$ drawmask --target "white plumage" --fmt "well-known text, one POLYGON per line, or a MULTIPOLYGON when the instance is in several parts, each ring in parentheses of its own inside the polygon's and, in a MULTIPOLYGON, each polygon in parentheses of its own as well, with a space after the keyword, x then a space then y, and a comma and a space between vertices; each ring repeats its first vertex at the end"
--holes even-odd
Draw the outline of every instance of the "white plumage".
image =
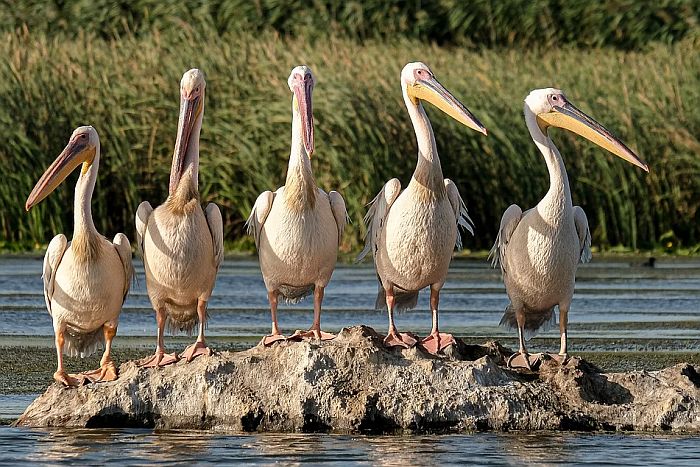
POLYGON ((336 264, 338 249, 348 217, 342 196, 336 190, 327 193, 317 187, 312 173, 310 157, 314 149, 312 104, 311 99, 314 82, 312 71, 304 65, 293 69, 288 81, 290 89, 293 93, 292 144, 285 185, 274 192, 266 191, 259 195, 247 222, 248 230, 254 237, 259 256, 261 270, 268 293, 272 317, 272 332, 262 340, 265 346, 284 338, 279 329, 276 315, 279 296, 293 304, 314 293, 314 321, 308 332, 297 332, 295 336, 329 339, 335 336, 320 330, 320 317, 324 290, 330 280, 336 264))
POLYGON ((431 286, 431 307, 433 315, 433 328, 430 336, 422 341, 422 346, 434 354, 453 342, 452 336, 438 331, 438 311, 439 293, 445 281, 453 250, 461 247, 460 227, 473 234, 473 225, 463 201, 454 182, 443 177, 432 128, 420 100, 429 101, 462 123, 482 133, 486 132, 482 125, 435 79, 431 71, 423 63, 410 63, 402 70, 401 79, 404 100, 413 124, 418 144, 418 162, 412 178, 405 190, 401 191, 401 183, 395 178, 386 183, 380 192, 371 203, 365 219, 367 226, 366 245, 357 260, 363 259, 367 254, 372 253, 379 281, 378 295, 375 305, 378 309, 386 306, 389 314, 389 330, 384 345, 408 347, 415 345, 416 339, 412 335, 399 333, 393 321, 393 310, 411 309, 416 306, 419 289, 431 286))

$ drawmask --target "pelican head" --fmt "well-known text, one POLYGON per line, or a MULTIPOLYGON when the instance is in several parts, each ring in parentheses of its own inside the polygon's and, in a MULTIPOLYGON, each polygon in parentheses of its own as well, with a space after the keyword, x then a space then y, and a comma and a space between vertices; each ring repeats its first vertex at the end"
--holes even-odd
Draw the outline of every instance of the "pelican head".
POLYGON ((191 136, 195 128, 203 115, 205 89, 206 83, 203 72, 196 68, 186 71, 181 79, 180 88, 180 111, 177 136, 171 170, 170 182, 169 187, 170 193, 174 192, 182 175, 185 159, 192 140, 191 136))
POLYGON ((295 111, 299 112, 301 118, 303 141, 306 152, 310 157, 313 153, 315 148, 314 143, 314 131, 312 101, 312 93, 315 83, 315 79, 311 70, 307 65, 300 65, 293 69, 288 79, 288 85, 293 94, 293 107, 295 111))
POLYGON ((93 163, 99 144, 98 132, 91 126, 81 126, 74 130, 67 145, 40 178, 26 201, 25 207, 27 211, 44 199, 77 167, 82 163, 82 174, 86 173, 93 163))
POLYGON ((617 156, 639 167, 648 172, 648 166, 635 153, 603 126, 570 103, 561 90, 552 88, 532 90, 525 100, 526 112, 531 112, 536 116, 538 124, 545 134, 550 126, 563 128, 580 135, 617 156))
POLYGON ((445 88, 439 83, 427 65, 421 62, 413 62, 406 65, 403 69, 401 75, 401 80, 404 90, 414 104, 418 104, 418 100, 424 100, 434 105, 454 119, 468 127, 485 135, 487 134, 487 130, 472 113, 445 88))

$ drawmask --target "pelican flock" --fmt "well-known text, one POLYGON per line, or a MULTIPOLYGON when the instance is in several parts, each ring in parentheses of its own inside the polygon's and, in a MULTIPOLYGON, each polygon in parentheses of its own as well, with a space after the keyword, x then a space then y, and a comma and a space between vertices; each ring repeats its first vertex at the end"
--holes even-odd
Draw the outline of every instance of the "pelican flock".
POLYGON ((311 168, 311 157, 314 152, 314 136, 312 98, 315 79, 310 68, 302 65, 294 68, 288 79, 288 85, 292 93, 292 143, 285 184, 274 192, 266 191, 258 196, 247 223, 249 231, 254 237, 259 256, 260 265, 269 300, 272 322, 271 334, 263 338, 263 345, 269 345, 285 338, 280 331, 277 319, 278 300, 280 295, 289 302, 297 302, 313 292, 314 298, 314 312, 313 323, 307 332, 298 331, 292 337, 309 337, 324 340, 333 339, 335 335, 321 331, 320 318, 324 291, 331 278, 337 259, 338 249, 347 220, 347 214, 344 200, 337 191, 325 192, 316 185, 311 168))
POLYGON ((591 238, 587 218, 582 208, 573 204, 568 178, 562 157, 548 134, 549 127, 558 127, 577 133, 621 158, 647 171, 649 166, 604 127, 570 103, 560 89, 546 88, 532 91, 525 100, 524 113, 527 127, 535 144, 544 157, 550 175, 550 187, 544 198, 533 208, 525 212, 516 204, 510 205, 503 215, 495 243, 491 251, 494 268, 499 264, 510 302, 500 324, 518 330, 519 350, 508 362, 509 366, 532 369, 539 363, 541 355, 528 355, 525 343, 537 330, 556 323, 555 306, 559 308, 560 352, 552 357, 563 362, 567 357, 567 334, 568 314, 574 292, 575 276, 578 264, 591 260, 591 238))
POLYGON ((418 161, 409 185, 401 192, 401 182, 395 178, 387 182, 374 200, 366 216, 367 228, 366 246, 357 259, 362 260, 370 251, 373 256, 379 282, 379 289, 375 307, 379 309, 386 305, 389 317, 389 330, 384 342, 386 346, 413 347, 418 339, 407 333, 399 333, 394 322, 394 311, 414 308, 417 303, 418 291, 430 285, 430 304, 433 322, 431 334, 420 342, 422 347, 431 353, 436 353, 454 342, 452 335, 439 332, 438 319, 439 293, 445 282, 453 250, 462 246, 458 226, 473 233, 473 226, 455 183, 443 176, 432 127, 421 102, 428 101, 462 124, 486 135, 486 129, 470 112, 440 84, 425 63, 408 63, 401 72, 401 83, 404 101, 413 125, 418 145, 418 161))
POLYGON ((191 69, 183 75, 180 87, 180 112, 177 135, 170 176, 169 195, 163 204, 154 209, 148 201, 142 202, 137 209, 136 218, 137 243, 143 257, 149 298, 155 311, 158 329, 156 353, 140 363, 147 367, 156 367, 174 363, 181 357, 188 362, 197 356, 212 352, 206 345, 204 333, 207 317, 207 303, 214 287, 218 270, 223 259, 223 223, 219 208, 212 202, 202 211, 198 189, 199 149, 199 138, 203 120, 206 83, 203 73, 197 69, 191 69), (191 333, 198 321, 199 330, 196 342, 187 348, 181 356, 165 353, 163 334, 167 323, 172 331, 179 330, 191 333))
MULTIPOLYGON (((387 308, 389 324, 384 346, 408 348, 417 346, 436 355, 455 342, 452 335, 439 331, 439 294, 445 283, 453 251, 461 246, 460 228, 473 234, 473 224, 455 183, 443 176, 434 134, 423 105, 427 101, 467 127, 486 135, 485 126, 438 81, 425 63, 408 63, 401 72, 402 95, 417 138, 418 155, 415 170, 405 190, 397 178, 388 181, 371 203, 365 218, 367 225, 366 244, 357 261, 371 253, 379 282, 375 309, 387 308), (419 290, 430 287, 431 333, 420 341, 414 334, 398 332, 393 312, 416 307, 419 290)), ((580 135, 648 172, 648 166, 604 127, 570 103, 559 89, 547 88, 532 91, 525 100, 524 115, 532 139, 543 156, 549 172, 551 186, 542 200, 528 212, 513 204, 504 212, 490 256, 494 267, 500 265, 509 301, 500 324, 518 330, 519 350, 508 361, 509 367, 536 370, 544 355, 529 355, 525 342, 539 330, 556 323, 555 308, 559 309, 560 351, 551 357, 563 363, 568 357, 567 326, 578 264, 591 260, 591 237, 584 209, 574 205, 564 163, 549 135, 549 127, 563 128, 580 135)), ((206 82, 201 70, 192 69, 183 74, 180 84, 180 112, 167 200, 154 210, 147 200, 139 205, 135 216, 137 245, 143 257, 147 290, 157 321, 157 346, 154 354, 139 362, 142 367, 158 367, 212 353, 205 341, 207 307, 223 257, 223 223, 219 208, 212 203, 202 210, 198 188, 200 134, 204 110, 206 82), (165 352, 164 330, 192 332, 198 323, 198 339, 180 355, 165 352)), ((55 380, 67 386, 117 379, 117 371, 110 354, 121 310, 133 276, 130 241, 120 232, 111 243, 97 232, 91 216, 91 199, 96 182, 100 156, 99 136, 92 126, 75 129, 66 147, 41 177, 26 201, 27 211, 50 194, 76 167, 81 167, 75 191, 73 241, 60 233, 50 242, 44 259, 43 276, 45 301, 53 322, 57 359, 55 380), (87 356, 101 344, 105 346, 99 369, 77 374, 65 373, 63 354, 87 356)), ((271 313, 272 330, 261 342, 264 347, 288 340, 280 331, 277 316, 279 298, 294 303, 313 293, 313 321, 308 331, 296 331, 289 339, 330 340, 336 336, 322 330, 320 321, 325 290, 333 273, 348 216, 343 197, 336 191, 325 192, 317 186, 310 161, 315 149, 312 97, 316 80, 309 66, 295 66, 288 78, 292 104, 292 142, 284 187, 259 194, 246 224, 254 238, 271 313)))
POLYGON ((96 230, 91 213, 91 200, 97 178, 100 158, 100 143, 97 131, 92 126, 81 126, 72 133, 68 144, 39 180, 26 201, 25 207, 27 211, 49 195, 77 166, 82 168, 75 188, 74 209, 74 230, 70 243, 64 234, 57 234, 48 245, 43 264, 43 287, 47 309, 53 320, 57 358, 57 369, 53 376, 56 381, 67 386, 77 386, 86 382, 111 381, 117 379, 117 371, 111 356, 112 341, 116 334, 120 312, 133 276, 132 254, 129 239, 122 233, 117 233, 112 243, 96 230), (67 374, 64 368, 63 355, 85 357, 91 355, 101 343, 105 346, 99 369, 78 374, 67 374))

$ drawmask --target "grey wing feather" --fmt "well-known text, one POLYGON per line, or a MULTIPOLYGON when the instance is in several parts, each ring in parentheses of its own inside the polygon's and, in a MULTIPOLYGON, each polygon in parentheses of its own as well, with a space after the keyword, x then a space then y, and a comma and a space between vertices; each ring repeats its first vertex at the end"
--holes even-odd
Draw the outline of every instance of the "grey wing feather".
POLYGON ((518 205, 514 204, 507 208, 502 217, 496 240, 489 254, 489 258, 492 262, 493 267, 501 266, 502 273, 505 273, 505 262, 504 260, 508 244, 513 233, 523 217, 522 209, 518 205))
POLYGON ((206 206, 205 215, 212 239, 215 263, 218 269, 222 262, 224 257, 223 236, 223 225, 222 216, 220 210, 216 204, 211 203, 206 206))
POLYGON ((42 275, 45 301, 50 315, 52 313, 51 306, 51 300, 53 295, 55 282, 55 275, 63 256, 68 247, 68 242, 66 236, 62 234, 58 234, 53 238, 49 244, 44 258, 42 275))
POLYGON ((591 244, 591 237, 587 217, 583 209, 579 206, 574 206, 574 220, 578 235, 580 252, 580 263, 586 263, 592 259, 591 244))
POLYGON ((254 237, 256 248, 259 247, 260 234, 265 221, 272 207, 276 194, 270 191, 265 191, 259 195, 256 201, 249 217, 246 223, 247 232, 254 237))
POLYGON ((134 269, 132 259, 132 252, 129 240, 124 233, 117 233, 112 242, 119 256, 123 266, 125 275, 125 283, 123 293, 123 297, 125 302, 131 283, 134 278, 134 269))
POLYGON ((144 201, 138 206, 135 218, 136 233, 136 237, 138 249, 142 257, 144 256, 144 240, 149 218, 153 212, 153 208, 148 201, 144 201))
POLYGON ((401 185, 399 179, 395 178, 388 181, 376 197, 370 202, 368 211, 364 218, 367 228, 367 232, 365 238, 365 246, 361 253, 357 257, 356 262, 360 262, 370 251, 374 254, 390 208, 401 192, 401 185))
POLYGON ((336 191, 331 191, 328 195, 332 212, 336 222, 338 231, 338 244, 340 245, 346 224, 350 221, 342 195, 336 191))
MULTIPOLYGON (((458 228, 460 228, 469 232, 474 236, 474 224, 468 213, 466 206, 458 191, 457 187, 454 182, 449 179, 444 179, 444 183, 449 201, 452 206, 458 228)), ((461 235, 458 231, 455 248, 460 249, 462 248, 462 242, 461 235)))

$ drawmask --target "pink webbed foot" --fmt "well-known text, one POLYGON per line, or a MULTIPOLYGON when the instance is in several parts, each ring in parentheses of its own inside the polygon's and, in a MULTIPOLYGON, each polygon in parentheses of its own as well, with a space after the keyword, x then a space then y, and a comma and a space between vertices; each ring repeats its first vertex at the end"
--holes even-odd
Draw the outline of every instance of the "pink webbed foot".
POLYGON ((405 333, 391 332, 384 338, 384 346, 388 348, 395 347, 412 348, 416 346, 418 342, 418 338, 411 333, 405 333))
POLYGON ((85 375, 79 374, 69 374, 64 371, 56 371, 53 376, 54 380, 58 382, 66 387, 77 387, 86 384, 87 379, 85 375))
POLYGON ((515 353, 508 359, 507 363, 507 367, 513 369, 526 369, 532 371, 536 371, 541 364, 543 359, 542 354, 536 354, 532 355, 527 353, 515 353))
POLYGON ((171 364, 176 363, 179 359, 176 353, 169 354, 162 352, 156 352, 153 356, 143 359, 137 362, 137 366, 147 368, 153 368, 162 367, 171 364))
POLYGON ((451 334, 443 333, 433 333, 420 341, 420 346, 429 353, 435 355, 449 346, 455 344, 455 339, 451 334))
POLYGON ((261 344, 266 347, 272 345, 277 342, 284 341, 288 340, 287 339, 284 335, 280 334, 273 334, 265 336, 261 339, 260 345, 261 344))
POLYGON ((335 339, 336 335, 334 334, 315 329, 310 329, 307 331, 296 330, 294 334, 289 337, 289 340, 298 341, 305 339, 314 339, 324 341, 335 339))
POLYGON ((89 382, 94 383, 115 381, 118 378, 117 369, 113 361, 110 360, 97 369, 81 373, 89 382))
POLYGON ((206 346, 207 345, 203 342, 198 341, 193 344, 187 347, 184 352, 179 357, 185 359, 187 363, 191 362, 195 358, 200 355, 212 356, 212 350, 206 346))

